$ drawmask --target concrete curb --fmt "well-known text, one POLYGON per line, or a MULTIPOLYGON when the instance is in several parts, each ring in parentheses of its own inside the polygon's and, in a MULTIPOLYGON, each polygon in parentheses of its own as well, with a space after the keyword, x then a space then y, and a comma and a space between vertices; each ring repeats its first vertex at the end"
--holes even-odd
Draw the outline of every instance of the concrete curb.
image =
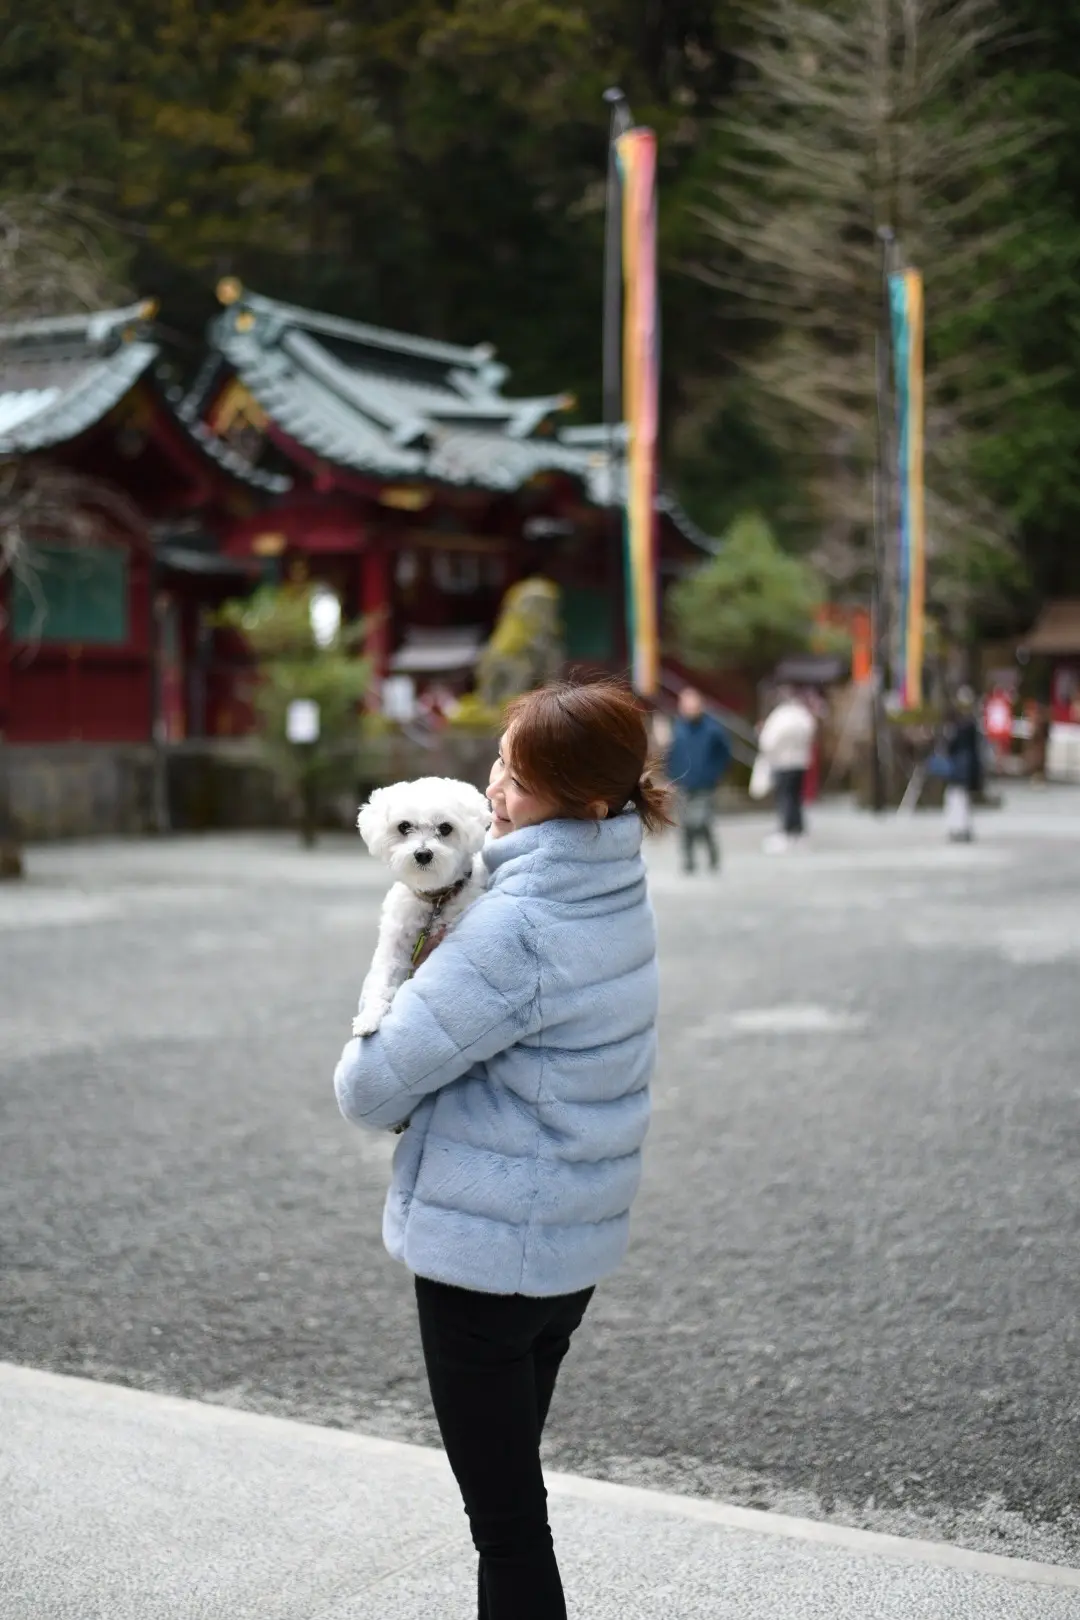
POLYGON ((922 1564, 1045 1586, 1080 1589, 1080 1568, 1017 1559, 953 1545, 897 1536, 833 1523, 775 1514, 704 1499, 677 1496, 580 1477, 546 1473, 549 1493, 624 1509, 662 1513, 761 1535, 838 1548, 858 1555, 882 1557, 909 1564, 922 1564))
MULTIPOLYGON (((884 1558, 901 1564, 930 1566, 1050 1588, 1080 1590, 1080 1569, 987 1553, 949 1544, 913 1539, 826 1522, 775 1514, 701 1498, 685 1497, 566 1474, 547 1473, 549 1495, 592 1504, 620 1514, 661 1514, 772 1538, 829 1547, 859 1556, 884 1558)), ((424 1467, 445 1486, 453 1487, 444 1453, 428 1448, 177 1397, 0 1362, 0 1392, 33 1394, 44 1390, 115 1409, 167 1412, 189 1428, 237 1429, 251 1436, 279 1437, 290 1432, 302 1434, 306 1442, 337 1451, 424 1467)))

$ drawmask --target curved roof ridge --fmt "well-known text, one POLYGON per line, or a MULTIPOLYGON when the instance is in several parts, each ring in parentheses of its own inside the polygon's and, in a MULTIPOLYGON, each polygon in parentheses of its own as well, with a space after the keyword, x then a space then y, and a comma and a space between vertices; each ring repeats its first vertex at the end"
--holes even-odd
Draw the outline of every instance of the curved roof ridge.
POLYGON ((82 338, 87 345, 98 347, 126 327, 142 325, 152 319, 158 310, 156 300, 144 299, 130 305, 103 310, 80 312, 72 315, 31 318, 0 324, 0 346, 10 346, 29 342, 46 341, 52 338, 82 338))
POLYGON ((309 332, 403 354, 441 362, 449 366, 463 366, 475 371, 494 361, 495 349, 486 343, 468 347, 437 340, 418 337, 336 316, 270 298, 234 284, 228 286, 228 296, 222 298, 222 287, 219 283, 219 296, 227 308, 238 306, 276 322, 281 326, 298 326, 309 332))

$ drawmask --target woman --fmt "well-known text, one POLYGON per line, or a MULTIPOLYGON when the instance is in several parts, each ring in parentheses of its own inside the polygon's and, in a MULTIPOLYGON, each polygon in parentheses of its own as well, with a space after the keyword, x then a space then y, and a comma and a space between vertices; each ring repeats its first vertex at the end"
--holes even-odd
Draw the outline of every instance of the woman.
POLYGON ((632 695, 618 684, 542 688, 513 703, 488 786, 494 821, 485 855, 491 885, 398 995, 376 1034, 348 1042, 334 1077, 339 1106, 349 1120, 378 1129, 406 1128, 397 1149, 384 1220, 386 1248, 414 1272, 423 1350, 436 1415, 479 1553, 479 1620, 564 1620, 566 1610, 548 1522, 539 1445, 558 1371, 595 1288, 623 1259, 648 1120, 657 1002, 655 933, 640 850, 643 831, 669 824, 664 791, 648 775, 646 723, 632 695))
POLYGON ((779 830, 764 841, 767 853, 782 853, 803 837, 805 830, 803 810, 806 779, 814 748, 817 722, 809 707, 793 689, 785 687, 780 690, 778 703, 766 719, 759 732, 758 749, 768 763, 780 822, 779 830))

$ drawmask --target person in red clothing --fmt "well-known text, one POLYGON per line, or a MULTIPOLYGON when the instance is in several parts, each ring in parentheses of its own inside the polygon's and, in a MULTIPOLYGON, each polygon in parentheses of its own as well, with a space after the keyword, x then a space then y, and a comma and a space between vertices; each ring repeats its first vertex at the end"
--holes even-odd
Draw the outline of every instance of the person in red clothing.
POLYGON ((984 731, 1000 761, 1009 753, 1012 743, 1013 719, 1013 707, 1011 694, 1000 688, 995 688, 989 695, 986 701, 984 711, 984 731))

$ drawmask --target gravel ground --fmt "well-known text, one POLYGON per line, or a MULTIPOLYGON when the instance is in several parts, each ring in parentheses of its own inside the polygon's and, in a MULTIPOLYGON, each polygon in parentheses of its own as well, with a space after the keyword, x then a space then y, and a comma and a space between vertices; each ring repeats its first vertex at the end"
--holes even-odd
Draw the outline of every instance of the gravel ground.
MULTIPOLYGON (((1050 1560, 1080 1562, 1077 1236, 1080 792, 1013 793, 971 848, 947 848, 936 816, 875 822, 834 806, 816 816, 810 848, 780 859, 760 855, 760 821, 727 822, 722 876, 683 879, 670 841, 653 851, 653 892, 661 930, 664 1011, 654 1119, 629 1261, 597 1294, 553 1407, 548 1454, 563 1469, 1050 1560)), ((378 1228, 392 1142, 347 1127, 329 1085, 373 941, 383 875, 352 841, 335 840, 309 856, 273 836, 53 846, 32 851, 28 882, 0 890, 0 1358, 427 1443, 438 1443, 419 1358, 410 1279, 383 1254, 378 1228)))

